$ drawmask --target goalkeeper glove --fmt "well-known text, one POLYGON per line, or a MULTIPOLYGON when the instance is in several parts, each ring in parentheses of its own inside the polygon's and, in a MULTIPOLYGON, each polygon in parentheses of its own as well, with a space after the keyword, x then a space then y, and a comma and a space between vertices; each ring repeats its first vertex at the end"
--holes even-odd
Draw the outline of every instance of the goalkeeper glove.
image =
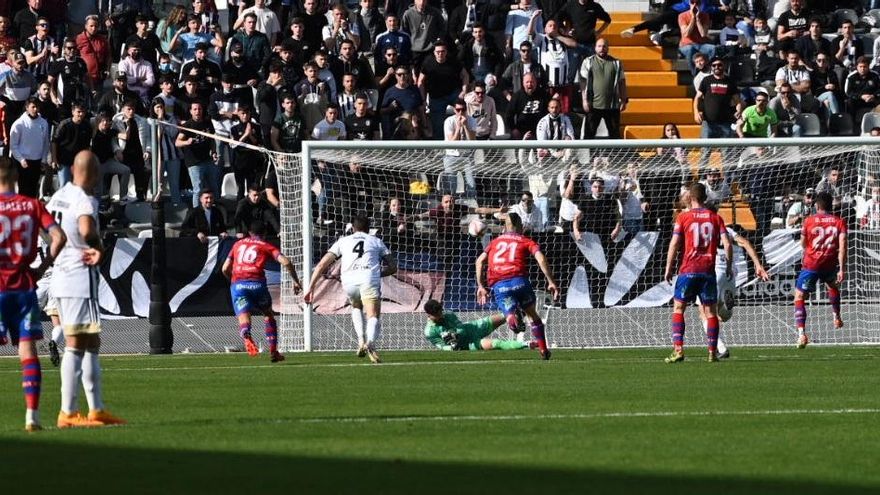
POLYGON ((445 332, 441 333, 441 337, 446 345, 451 346, 455 350, 458 346, 458 336, 456 332, 450 331, 445 332))

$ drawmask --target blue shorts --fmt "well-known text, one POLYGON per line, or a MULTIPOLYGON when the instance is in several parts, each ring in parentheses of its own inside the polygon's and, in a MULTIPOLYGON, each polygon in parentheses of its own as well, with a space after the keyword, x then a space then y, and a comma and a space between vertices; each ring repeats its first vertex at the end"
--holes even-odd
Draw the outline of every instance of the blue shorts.
POLYGON ((799 274, 795 285, 797 289, 804 293, 811 293, 815 290, 818 279, 827 284, 831 284, 836 282, 837 272, 836 270, 821 271, 815 271, 802 269, 799 274))
POLYGON ((528 279, 524 277, 514 277, 514 278, 503 280, 496 283, 492 286, 492 292, 498 307, 505 316, 516 313, 517 308, 522 309, 535 304, 536 300, 535 294, 528 279))
POLYGON ((42 325, 40 321, 40 309, 35 289, 26 291, 12 291, 0 293, 0 341, 4 341, 8 332, 13 345, 17 345, 21 341, 41 340, 43 336, 42 325))
POLYGON ((238 316, 244 313, 251 314, 255 308, 264 312, 272 307, 272 300, 266 283, 261 281, 240 281, 232 284, 230 290, 233 306, 236 316, 238 316))
POLYGON ((686 303, 690 303, 694 302, 696 297, 699 296, 701 305, 710 305, 717 303, 717 284, 715 272, 707 274, 697 273, 691 273, 679 274, 676 281, 674 295, 675 300, 686 303))

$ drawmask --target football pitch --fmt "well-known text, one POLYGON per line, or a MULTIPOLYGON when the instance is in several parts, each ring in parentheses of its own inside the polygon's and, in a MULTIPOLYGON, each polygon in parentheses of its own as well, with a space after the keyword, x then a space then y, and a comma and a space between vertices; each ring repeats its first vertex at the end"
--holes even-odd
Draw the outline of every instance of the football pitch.
POLYGON ((880 493, 880 347, 734 348, 730 359, 717 363, 705 363, 704 348, 690 348, 687 361, 672 366, 662 362, 669 349, 557 350, 550 362, 539 362, 536 352, 383 352, 383 365, 371 365, 349 353, 290 354, 279 364, 241 354, 103 357, 105 397, 109 410, 131 422, 127 426, 89 430, 59 430, 53 427, 59 404, 59 373, 44 359, 42 418, 47 430, 29 435, 23 431, 24 410, 17 359, 0 359, 0 480, 18 493, 379 493, 383 494, 546 493, 746 493, 751 494, 880 493))

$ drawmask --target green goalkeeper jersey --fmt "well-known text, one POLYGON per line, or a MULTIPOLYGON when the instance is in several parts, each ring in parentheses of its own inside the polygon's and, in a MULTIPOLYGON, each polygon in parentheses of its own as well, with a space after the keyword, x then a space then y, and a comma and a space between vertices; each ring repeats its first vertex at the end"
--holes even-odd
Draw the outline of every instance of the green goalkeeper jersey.
POLYGON ((490 316, 465 323, 463 323, 454 312, 444 312, 442 322, 438 324, 429 319, 424 330, 425 338, 433 345, 442 350, 479 350, 481 340, 491 334, 494 329, 490 316), (454 332, 457 337, 457 344, 454 348, 444 340, 443 336, 444 332, 454 332))

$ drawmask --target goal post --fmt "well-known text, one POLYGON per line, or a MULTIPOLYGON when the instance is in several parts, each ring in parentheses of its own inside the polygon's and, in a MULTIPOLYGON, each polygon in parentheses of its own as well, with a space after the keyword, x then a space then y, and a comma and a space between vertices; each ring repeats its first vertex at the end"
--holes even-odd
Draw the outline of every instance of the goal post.
MULTIPOLYGON (((422 336, 425 320, 421 307, 427 299, 438 299, 465 321, 496 312, 494 301, 483 307, 476 305, 473 262, 491 236, 500 232, 504 211, 510 206, 540 212, 543 219, 532 236, 543 246, 563 294, 560 301, 551 301, 537 267, 529 268, 542 313, 548 315, 548 340, 558 347, 668 346, 672 287, 661 279, 678 197, 682 187, 696 180, 711 182, 710 196, 727 223, 753 244, 762 263, 774 275, 770 282, 757 281, 752 263, 742 247, 736 249, 735 307, 730 320, 722 324, 722 338, 732 345, 790 345, 795 337, 791 293, 800 263, 799 228, 786 228, 788 212, 795 203, 803 204, 804 193, 819 186, 836 192, 835 209, 846 218, 851 231, 846 283, 842 290, 844 329, 833 330, 824 289, 817 290, 808 309, 808 329, 814 342, 830 344, 880 343, 880 271, 874 268, 880 258, 880 215, 871 199, 871 187, 880 184, 880 140, 862 137, 782 139, 531 141, 343 141, 304 141, 301 155, 267 152, 277 171, 281 193, 282 251, 292 258, 306 285, 315 264, 334 240, 345 234, 352 214, 367 213, 376 232, 398 257, 399 274, 383 279, 383 349, 420 349, 429 347, 422 336), (590 200, 596 183, 603 188, 599 195, 605 203, 590 200), (454 206, 444 211, 444 195, 454 206), (476 237, 467 231, 485 227, 476 237), (532 195, 532 207, 522 200, 532 195)), ((351 350, 357 345, 336 267, 318 283, 316 305, 304 305, 284 273, 282 277, 281 345, 284 350, 351 350)), ((704 345, 703 331, 694 311, 687 312, 688 345, 704 345)))

